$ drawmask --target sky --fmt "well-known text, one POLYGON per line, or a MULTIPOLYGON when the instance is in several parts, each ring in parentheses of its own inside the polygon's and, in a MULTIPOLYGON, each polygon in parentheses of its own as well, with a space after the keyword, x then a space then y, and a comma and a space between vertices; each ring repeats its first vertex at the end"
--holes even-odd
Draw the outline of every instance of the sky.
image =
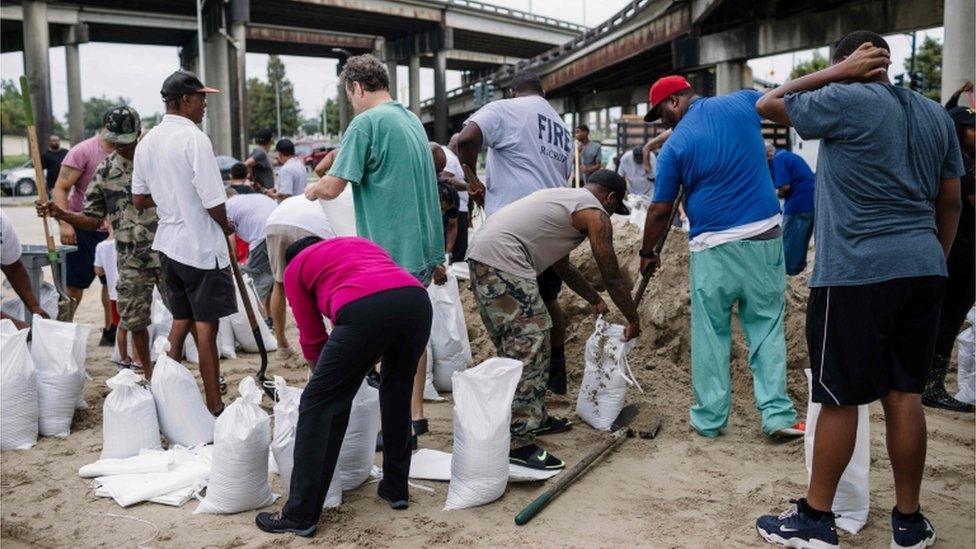
MULTIPOLYGON (((83 99, 102 95, 112 98, 120 96, 130 99, 132 106, 144 116, 163 110, 159 95, 159 85, 179 65, 177 48, 173 47, 88 43, 80 46, 83 99)), ((335 98, 337 80, 334 59, 291 56, 282 56, 287 76, 292 83, 304 116, 317 116, 326 98, 335 98)), ((488 3, 593 26, 607 19, 630 1, 622 0, 481 0, 488 3)), ((755 77, 780 83, 787 77, 793 64, 813 57, 813 50, 749 60, 755 77)), ((51 89, 54 114, 62 121, 66 120, 67 100, 64 47, 50 48, 51 89)), ((907 35, 895 35, 887 37, 892 49, 891 75, 903 72, 902 60, 910 54, 911 37, 907 35)), ((20 52, 0 54, 0 78, 16 80, 23 72, 23 58, 20 52)), ((246 57, 247 77, 265 78, 267 54, 248 53, 246 57)), ((421 99, 433 96, 433 69, 421 68, 421 99)), ((398 72, 399 96, 406 98, 407 66, 399 66, 398 72)), ((448 70, 447 89, 460 86, 461 73, 448 70)), ((941 28, 919 32, 918 43, 927 34, 942 40, 942 32, 941 28)), ((826 56, 826 48, 821 48, 821 53, 826 56)))

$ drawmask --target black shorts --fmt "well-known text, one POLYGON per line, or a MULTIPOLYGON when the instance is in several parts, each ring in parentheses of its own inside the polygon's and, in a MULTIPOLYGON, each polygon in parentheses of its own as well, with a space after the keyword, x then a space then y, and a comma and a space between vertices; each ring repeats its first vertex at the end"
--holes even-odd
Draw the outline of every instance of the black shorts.
POLYGON ((556 272, 554 268, 550 266, 537 277, 537 281, 543 301, 553 301, 557 299, 562 287, 562 280, 556 272))
POLYGON ((108 232, 90 231, 75 229, 77 250, 67 254, 65 259, 67 272, 66 281, 67 286, 77 288, 87 289, 95 279, 94 264, 94 259, 96 246, 108 237, 108 232))
POLYGON ((217 321, 221 318, 237 312, 237 300, 235 286, 230 268, 205 270, 186 265, 166 257, 163 253, 159 253, 161 267, 165 281, 167 304, 175 320, 192 319, 196 321, 217 321))
POLYGON ((811 401, 824 404, 849 405, 867 404, 884 397, 892 390, 919 394, 924 390, 926 376, 933 359, 945 278, 936 276, 898 279, 860 286, 811 287, 807 312, 806 334, 813 377, 811 401))

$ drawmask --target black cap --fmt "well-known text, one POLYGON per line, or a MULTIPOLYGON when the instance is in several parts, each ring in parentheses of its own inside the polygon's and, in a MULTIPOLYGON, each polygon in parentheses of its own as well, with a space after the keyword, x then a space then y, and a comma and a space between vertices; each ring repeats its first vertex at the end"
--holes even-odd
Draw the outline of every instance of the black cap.
POLYGON ((976 112, 971 108, 958 106, 948 110, 948 112, 954 123, 958 125, 965 125, 972 126, 976 125, 976 112))
POLYGON ((598 185, 610 192, 616 193, 620 200, 618 207, 614 213, 625 215, 630 215, 630 209, 622 203, 627 193, 627 187, 625 179, 615 172, 607 169, 600 169, 590 175, 585 183, 598 185))
POLYGON ((295 148, 294 144, 291 140, 286 138, 281 138, 283 139, 278 140, 275 147, 275 150, 281 153, 288 155, 295 155, 295 148))
POLYGON ((273 131, 269 128, 264 128, 259 130, 256 134, 255 139, 260 143, 270 142, 273 138, 273 131))
POLYGON ((160 91, 162 97, 164 101, 170 101, 178 99, 184 94, 199 93, 214 93, 219 92, 219 90, 205 86, 195 74, 189 71, 179 70, 170 75, 164 82, 160 91))

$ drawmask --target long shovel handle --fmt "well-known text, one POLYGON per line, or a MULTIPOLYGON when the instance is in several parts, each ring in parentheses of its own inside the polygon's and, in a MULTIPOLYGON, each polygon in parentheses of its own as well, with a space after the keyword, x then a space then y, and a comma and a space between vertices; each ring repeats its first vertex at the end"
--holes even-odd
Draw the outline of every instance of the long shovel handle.
POLYGON ((261 357, 261 364, 256 377, 261 387, 272 400, 276 400, 274 389, 266 385, 266 373, 268 362, 267 352, 256 315, 244 282, 242 273, 237 259, 234 245, 228 235, 225 240, 232 269, 241 297, 249 324, 261 357))
POLYGON ((583 474, 591 464, 601 456, 621 443, 626 437, 627 427, 614 432, 611 437, 592 450, 572 468, 561 476, 554 486, 539 496, 516 515, 515 520, 516 525, 525 525, 540 512, 563 491, 583 474))
MULTIPOLYGON (((656 244, 654 248, 654 252, 659 255, 663 249, 668 237, 678 211, 678 206, 681 202, 683 198, 683 189, 679 188, 678 194, 674 203, 665 232, 656 244)), ((650 268, 641 273, 642 278, 634 296, 635 308, 640 304, 644 295, 645 291, 650 279, 653 275, 650 268)))
MULTIPOLYGON (((21 76, 20 81, 25 117, 27 124, 27 130, 30 153, 35 173, 35 183, 41 204, 48 202, 48 195, 42 168, 39 147, 27 80, 26 76, 21 76)), ((47 214, 45 213, 42 220, 49 261, 53 264, 57 263, 57 255, 53 235, 50 234, 47 214)))

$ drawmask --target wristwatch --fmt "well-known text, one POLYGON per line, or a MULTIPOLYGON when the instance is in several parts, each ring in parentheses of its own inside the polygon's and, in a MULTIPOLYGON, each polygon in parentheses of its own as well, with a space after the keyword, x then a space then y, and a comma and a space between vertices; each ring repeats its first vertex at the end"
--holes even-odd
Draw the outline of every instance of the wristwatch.
POLYGON ((639 250, 639 254, 640 258, 645 259, 651 259, 656 257, 659 255, 657 251, 653 250, 649 252, 644 252, 643 250, 639 250))

